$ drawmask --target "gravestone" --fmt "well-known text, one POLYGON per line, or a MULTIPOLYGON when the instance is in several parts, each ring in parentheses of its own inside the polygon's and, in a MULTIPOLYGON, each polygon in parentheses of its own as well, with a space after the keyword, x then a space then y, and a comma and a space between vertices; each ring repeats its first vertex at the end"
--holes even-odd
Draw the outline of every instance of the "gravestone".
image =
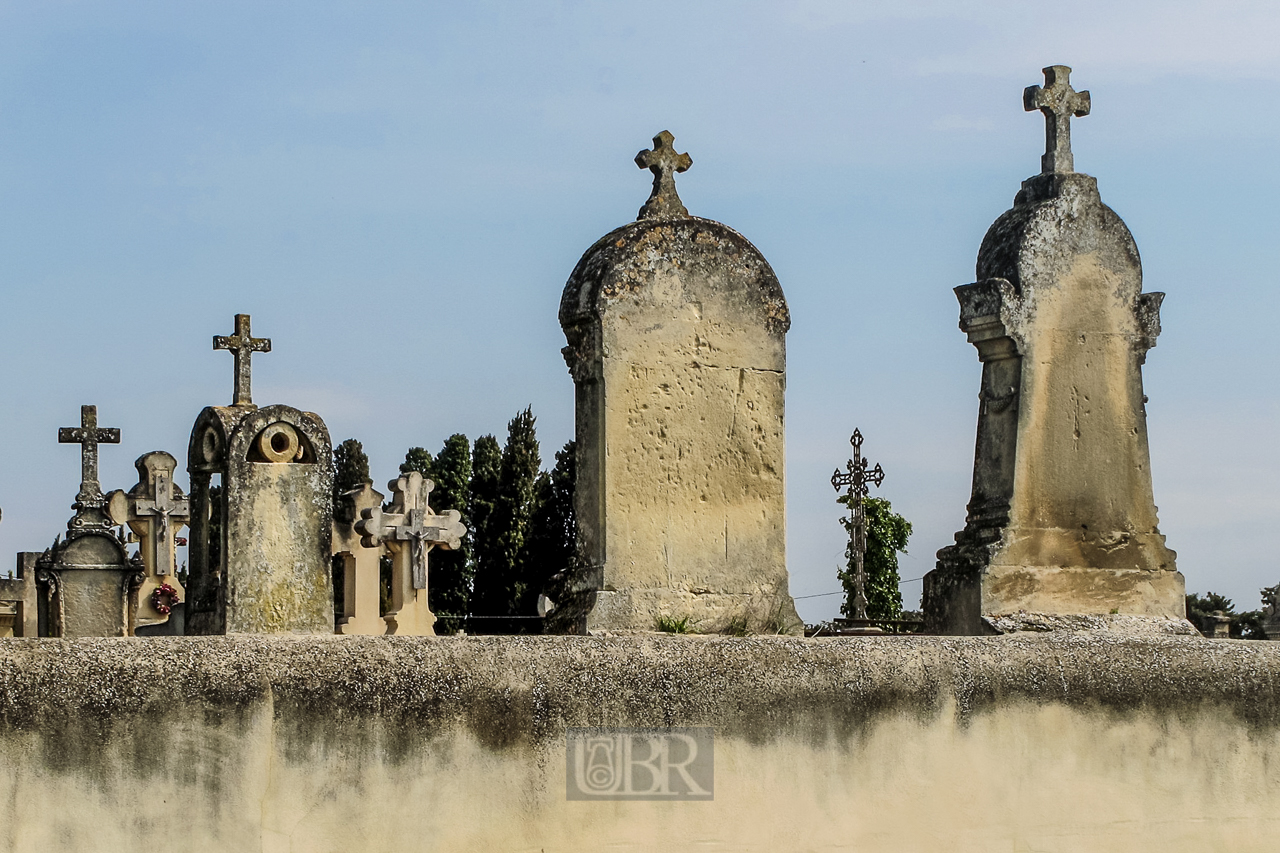
POLYGON ((81 484, 73 506, 75 514, 68 523, 66 535, 37 558, 35 566, 39 597, 41 635, 63 638, 125 636, 133 634, 138 588, 144 578, 141 560, 131 561, 107 511, 107 501, 98 482, 98 443, 120 443, 120 429, 98 427, 96 406, 82 406, 80 426, 59 428, 58 442, 81 444, 81 484))
POLYGON ((394 495, 389 512, 377 505, 363 509, 355 528, 362 536, 361 544, 368 549, 383 543, 391 551, 393 562, 390 605, 385 619, 387 634, 406 635, 434 635, 433 627, 436 620, 428 605, 427 563, 428 552, 434 547, 450 550, 459 548, 467 529, 460 523, 460 511, 450 509, 442 515, 433 514, 428 503, 429 493, 434 487, 433 481, 423 478, 420 472, 413 471, 388 484, 394 495))
POLYGON ((576 387, 578 553, 575 566, 548 595, 555 607, 548 622, 551 630, 654 630, 657 618, 688 618, 699 631, 736 630, 798 632, 802 627, 788 590, 785 547, 785 461, 784 432, 785 336, 791 322, 782 289, 766 259, 741 234, 718 222, 689 215, 676 191, 674 175, 690 167, 690 156, 674 151, 672 135, 664 131, 635 160, 654 174, 653 190, 637 221, 607 234, 584 254, 565 285, 559 316, 569 345, 563 351, 576 387))
POLYGON ((334 508, 333 555, 342 558, 344 575, 343 614, 337 621, 337 633, 345 635, 383 635, 387 633, 387 623, 380 614, 380 575, 381 559, 387 550, 380 541, 366 547, 361 541, 362 536, 354 527, 364 510, 382 507, 384 496, 367 481, 362 488, 342 494, 334 508))
POLYGON ((171 454, 163 451, 152 451, 135 460, 140 482, 127 492, 116 490, 108 495, 108 509, 114 523, 129 526, 140 542, 139 551, 146 569, 146 575, 138 594, 137 627, 159 625, 169 621, 174 606, 185 600, 185 590, 176 575, 176 536, 189 520, 189 501, 172 479, 178 463, 171 454))
POLYGON ((0 637, 39 637, 39 624, 38 589, 36 581, 36 561, 41 555, 37 552, 20 552, 17 556, 16 574, 12 577, 0 579, 0 637))
POLYGON ((1261 592, 1263 606, 1262 611, 1262 628, 1267 640, 1280 640, 1280 584, 1273 587, 1264 588, 1261 592))
POLYGON ((329 433, 320 417, 282 404, 258 408, 251 400, 250 353, 270 351, 270 340, 252 338, 249 315, 236 315, 236 335, 214 337, 214 348, 231 350, 235 358, 234 405, 206 407, 195 420, 188 451, 191 511, 186 629, 188 634, 271 633, 333 633, 334 625, 330 566, 332 526, 332 460, 329 433), (215 492, 213 477, 220 478, 215 492))
POLYGON ((928 629, 941 633, 970 634, 1016 629, 1020 623, 1054 624, 1055 619, 1119 614, 1132 626, 1148 618, 1180 621, 1185 616, 1184 581, 1159 530, 1153 497, 1141 368, 1160 331, 1159 310, 1163 293, 1142 293, 1142 271, 1137 248, 1124 222, 1100 200, 1095 178, 1074 171, 1069 134, 1071 117, 1089 114, 1090 93, 1073 91, 1065 65, 1045 69, 1046 87, 1028 87, 1023 105, 1046 116, 1047 141, 1041 174, 1024 181, 1013 205, 988 231, 977 258, 977 282, 957 288, 961 325, 983 365, 972 494, 966 524, 954 543, 938 552, 937 568, 926 577, 924 604, 928 629))

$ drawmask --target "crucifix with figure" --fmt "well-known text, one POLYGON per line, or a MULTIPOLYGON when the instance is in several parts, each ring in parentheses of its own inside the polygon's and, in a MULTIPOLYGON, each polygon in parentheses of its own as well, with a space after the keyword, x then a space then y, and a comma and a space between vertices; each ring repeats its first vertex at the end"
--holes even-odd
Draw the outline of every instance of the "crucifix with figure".
POLYGON ((99 528, 103 529, 111 527, 112 523, 104 511, 106 502, 98 478, 98 443, 120 444, 120 430, 116 428, 98 428, 96 405, 83 405, 81 409, 81 425, 77 427, 63 427, 58 430, 58 443, 77 443, 81 445, 82 481, 73 506, 78 511, 69 524, 69 529, 99 528))
POLYGON ((235 362, 234 391, 234 406, 253 407, 251 392, 251 357, 253 352, 271 352, 271 340, 267 338, 253 338, 251 332, 251 319, 249 314, 235 314, 236 333, 231 336, 213 336, 213 346, 214 350, 228 350, 233 353, 235 362))
POLYGON ((392 601, 386 618, 389 634, 425 635, 433 633, 435 618, 428 606, 427 555, 432 546, 450 550, 460 547, 462 537, 467 531, 457 510, 448 510, 442 515, 433 514, 428 504, 428 497, 435 484, 415 470, 388 484, 394 495, 390 511, 385 512, 377 506, 362 510, 356 529, 361 534, 364 547, 372 547, 381 542, 387 545, 393 556, 392 601))
POLYGON ((184 599, 185 593, 176 577, 176 554, 177 534, 190 519, 189 500, 172 479, 178 463, 170 453, 154 450, 135 461, 140 480, 129 492, 115 491, 108 496, 109 512, 114 523, 128 526, 138 538, 146 575, 139 593, 140 610, 138 625, 157 624, 168 620, 168 608, 184 599), (154 600, 152 596, 156 589, 162 589, 154 600))
POLYGON ((850 439, 853 450, 853 458, 847 462, 845 472, 836 469, 831 478, 831 484, 836 491, 847 489, 846 496, 851 512, 850 530, 851 534, 850 556, 853 563, 855 596, 853 620, 858 621, 867 621, 866 576, 864 562, 866 547, 866 523, 863 500, 869 493, 869 485, 873 484, 879 487, 884 479, 884 471, 878 463, 870 470, 868 461, 860 454, 864 436, 856 428, 850 439))
POLYGON ((1073 154, 1071 149, 1070 120, 1072 116, 1081 117, 1090 114, 1091 100, 1089 91, 1077 92, 1072 89, 1069 80, 1071 69, 1063 65, 1055 65, 1044 68, 1045 86, 1032 85, 1024 90, 1024 109, 1028 111, 1039 110, 1044 114, 1046 122, 1046 152, 1042 158, 1042 174, 1074 172, 1073 154))

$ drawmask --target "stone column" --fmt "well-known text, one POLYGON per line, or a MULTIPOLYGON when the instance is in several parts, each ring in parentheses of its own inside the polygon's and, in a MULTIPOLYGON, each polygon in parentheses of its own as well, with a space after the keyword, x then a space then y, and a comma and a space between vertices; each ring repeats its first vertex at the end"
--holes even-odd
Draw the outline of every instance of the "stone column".
POLYGON ((785 462, 784 429, 785 336, 791 322, 781 287, 767 261, 742 235, 715 221, 690 216, 676 193, 673 174, 689 167, 691 159, 675 152, 665 131, 636 162, 654 172, 654 191, 637 221, 609 233, 586 252, 567 281, 559 315, 569 344, 564 350, 576 388, 578 566, 551 596, 556 607, 550 623, 561 630, 653 630, 657 617, 688 618, 699 631, 797 632, 802 628, 789 593, 785 556, 785 462))
POLYGON ((1016 629, 1029 619, 1042 626, 1070 617, 1124 615, 1180 621, 1185 613, 1183 580, 1158 528, 1152 489, 1141 367, 1159 332, 1160 293, 1143 293, 1139 252, 1124 222, 1101 201, 1094 177, 1073 172, 1064 116, 1088 114, 1088 93, 1070 92, 1065 66, 1045 70, 1050 87, 1028 89, 1028 109, 1057 110, 1061 120, 1052 125, 1044 173, 1025 181, 1015 203, 988 231, 978 255, 976 283, 957 288, 961 324, 983 365, 972 496, 965 528, 938 556, 938 568, 925 579, 925 618, 932 631, 966 634, 1016 629))

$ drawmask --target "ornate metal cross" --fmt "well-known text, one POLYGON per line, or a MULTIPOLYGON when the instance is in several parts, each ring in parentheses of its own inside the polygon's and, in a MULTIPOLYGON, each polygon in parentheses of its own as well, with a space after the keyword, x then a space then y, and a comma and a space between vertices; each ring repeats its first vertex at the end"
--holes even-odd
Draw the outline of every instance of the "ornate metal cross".
POLYGON ((84 404, 81 408, 81 427, 61 427, 58 431, 58 443, 77 443, 81 445, 82 467, 82 480, 75 504, 76 509, 100 508, 106 504, 98 478, 98 443, 120 444, 121 434, 119 428, 98 428, 96 406, 84 404))
POLYGON ((1074 172, 1073 157, 1070 136, 1070 120, 1072 116, 1083 117, 1090 113, 1091 105, 1090 92, 1075 92, 1069 83, 1070 68, 1063 65, 1044 67, 1045 87, 1033 85, 1024 89, 1024 110, 1031 111, 1038 109, 1044 114, 1046 121, 1046 152, 1042 158, 1042 174, 1074 172))
POLYGON ((252 338, 251 333, 251 319, 249 314, 235 314, 236 333, 232 336, 213 336, 213 346, 214 350, 229 350, 234 354, 235 364, 234 389, 234 406, 253 406, 251 395, 251 353, 256 352, 271 352, 271 340, 266 338, 252 338))
POLYGON ((674 135, 664 130, 653 138, 654 149, 640 151, 634 160, 639 167, 648 169, 654 174, 653 187, 650 197, 640 211, 638 219, 688 217, 688 211, 679 198, 675 185, 674 174, 690 169, 693 159, 686 153, 677 153, 673 147, 674 135))
POLYGON ((867 617, 866 579, 864 561, 866 546, 866 523, 862 499, 869 494, 869 484, 879 487, 884 479, 884 472, 878 462, 873 469, 868 470, 868 461, 860 455, 864 437, 856 428, 850 440, 853 450, 853 458, 847 462, 845 473, 836 468, 830 482, 836 491, 846 489, 851 512, 851 528, 852 538, 850 549, 854 567, 854 619, 866 621, 867 617))

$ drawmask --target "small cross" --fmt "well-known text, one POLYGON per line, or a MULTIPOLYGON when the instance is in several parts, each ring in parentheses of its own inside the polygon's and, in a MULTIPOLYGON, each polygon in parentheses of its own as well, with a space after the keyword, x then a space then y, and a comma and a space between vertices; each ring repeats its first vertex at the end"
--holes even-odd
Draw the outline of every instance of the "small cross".
POLYGON ((171 472, 155 471, 152 482, 155 497, 151 499, 139 498, 135 500, 133 509, 136 515, 143 518, 154 517, 160 522, 153 536, 154 560, 154 573, 158 576, 168 575, 174 568, 174 539, 173 520, 186 521, 189 511, 189 502, 185 499, 174 501, 171 472))
POLYGON ((864 563, 866 547, 866 525, 863 500, 869 493, 869 484, 879 487, 884 479, 885 473, 879 464, 868 471, 868 461, 860 455, 864 437, 856 428, 849 441, 854 449, 853 458, 848 461, 844 473, 836 469, 831 479, 832 487, 838 491, 846 487, 850 506, 853 537, 851 548, 854 565, 854 619, 865 621, 867 617, 866 577, 864 563))
POLYGON ((640 151, 634 160, 640 168, 648 168, 654 175, 653 187, 650 197, 639 213, 639 219, 656 218, 663 219, 689 216, 688 211, 679 198, 675 185, 674 174, 688 170, 692 164, 692 158, 686 153, 677 153, 673 147, 674 135, 664 130, 653 138, 654 149, 640 151))
POLYGON ((382 542, 409 542, 412 588, 416 590, 427 589, 427 551, 437 545, 449 551, 461 546, 461 537, 468 531, 460 522, 460 513, 452 509, 439 516, 430 510, 427 497, 435 485, 416 471, 412 471, 389 484, 394 494, 390 511, 385 512, 379 507, 364 509, 354 529, 361 534, 363 547, 373 547, 382 542))
POLYGON ((58 443, 79 443, 82 448, 82 480, 79 492, 76 497, 77 504, 86 506, 102 504, 103 496, 98 479, 98 443, 120 444, 121 436, 119 428, 98 428, 96 406, 85 405, 81 407, 81 427, 63 427, 58 430, 58 443))
POLYGON ((251 319, 249 314, 235 314, 236 333, 232 336, 213 336, 213 346, 214 350, 229 350, 233 352, 235 360, 234 395, 234 406, 252 407, 251 390, 251 353, 256 352, 271 352, 271 340, 266 338, 252 338, 250 327, 251 319))
POLYGON ((1043 68, 1046 86, 1029 86, 1024 91, 1024 110, 1031 111, 1038 109, 1044 114, 1046 121, 1046 152, 1042 158, 1042 174, 1074 172, 1070 135, 1070 120, 1072 116, 1083 117, 1090 113, 1091 104, 1089 91, 1077 92, 1072 89, 1069 80, 1071 69, 1061 64, 1043 68))

